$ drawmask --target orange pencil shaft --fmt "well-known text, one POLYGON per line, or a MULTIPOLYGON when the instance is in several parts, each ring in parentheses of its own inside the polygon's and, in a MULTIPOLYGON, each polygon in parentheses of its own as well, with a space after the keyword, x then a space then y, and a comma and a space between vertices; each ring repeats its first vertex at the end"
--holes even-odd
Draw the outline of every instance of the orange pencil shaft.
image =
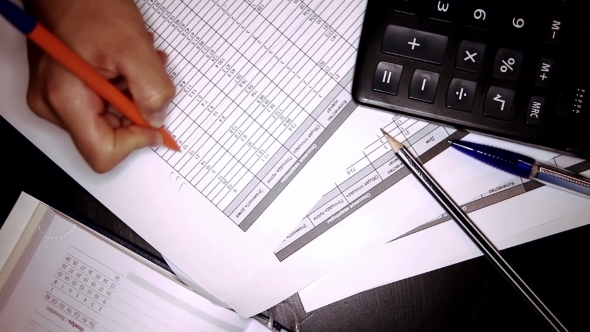
MULTIPOLYGON (((87 86, 108 102, 119 111, 133 123, 139 125, 151 128, 146 120, 141 115, 135 104, 97 71, 62 42, 42 26, 37 23, 35 29, 27 36, 42 49, 62 65, 83 81, 87 86)), ((162 136, 164 145, 171 149, 178 151, 180 149, 177 143, 163 127, 158 129, 162 136)))

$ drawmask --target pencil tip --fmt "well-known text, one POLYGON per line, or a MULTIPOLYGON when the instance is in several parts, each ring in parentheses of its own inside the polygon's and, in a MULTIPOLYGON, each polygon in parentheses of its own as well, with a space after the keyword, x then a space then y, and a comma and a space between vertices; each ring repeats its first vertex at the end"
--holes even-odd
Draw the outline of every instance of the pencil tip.
POLYGON ((386 132, 382 129, 381 129, 391 148, 392 148, 395 153, 397 153, 403 146, 401 143, 396 140, 386 132))

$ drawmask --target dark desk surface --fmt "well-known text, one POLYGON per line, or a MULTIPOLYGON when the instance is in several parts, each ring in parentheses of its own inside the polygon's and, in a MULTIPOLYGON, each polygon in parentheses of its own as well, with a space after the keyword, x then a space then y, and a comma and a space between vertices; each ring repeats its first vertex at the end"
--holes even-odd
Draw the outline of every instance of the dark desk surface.
MULTIPOLYGON (((484 258, 478 258, 358 294, 328 306, 306 314, 296 294, 285 301, 296 311, 302 331, 438 331, 442 330, 465 331, 511 331, 516 330, 537 331, 546 329, 537 317, 484 258)), ((135 244, 150 254, 160 258, 159 253, 123 223, 0 117, 0 141, 4 142, 0 169, 3 179, 0 186, 0 225, 4 221, 21 190, 70 215, 74 218, 94 221, 109 231, 135 244)), ((590 331, 590 320, 587 316, 590 306, 590 269, 588 263, 590 256, 590 227, 586 226, 503 251, 506 258, 521 276, 571 331, 590 331)), ((276 319, 288 327, 293 328, 293 318, 286 306, 279 306, 273 309, 276 319)))

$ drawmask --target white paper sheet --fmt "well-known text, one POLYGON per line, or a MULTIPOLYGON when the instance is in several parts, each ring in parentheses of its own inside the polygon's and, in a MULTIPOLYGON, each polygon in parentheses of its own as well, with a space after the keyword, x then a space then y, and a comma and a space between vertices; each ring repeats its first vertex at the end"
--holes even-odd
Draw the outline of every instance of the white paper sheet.
MULTIPOLYGON (((323 276, 299 292, 304 308, 308 312, 363 291, 481 256, 481 252, 463 232, 456 223, 451 220, 388 243, 356 257, 323 276)), ((489 206, 469 214, 470 217, 494 244, 500 250, 548 236, 590 223, 590 200, 548 187, 541 187, 489 206)))
MULTIPOLYGON (((33 225, 22 254, 12 269, 2 269, 2 280, 9 280, 2 287, 0 293, 0 325, 3 331, 134 331, 245 331, 253 320, 240 318, 236 313, 213 304, 174 280, 172 275, 165 271, 88 230, 83 226, 65 218, 37 201, 37 205, 32 206, 28 203, 35 200, 24 194, 15 206, 14 211, 33 212, 37 206, 42 206, 36 215, 40 216, 33 225)), ((27 226, 29 219, 17 219, 13 216, 7 223, 18 222, 27 226)), ((2 243, 4 251, 11 253, 13 249, 2 243)), ((8 231, 2 227, 1 233, 8 231)))
POLYGON ((339 2, 318 0, 305 4, 299 1, 199 1, 137 1, 151 31, 155 33, 156 45, 170 54, 167 70, 178 88, 165 125, 182 145, 182 152, 173 154, 165 149, 137 151, 113 171, 103 175, 94 174, 80 156, 66 133, 34 115, 25 104, 28 71, 24 38, 4 21, 0 20, 0 94, 3 104, 0 114, 94 196, 196 282, 206 297, 236 308, 241 315, 250 316, 275 304, 260 301, 258 297, 234 298, 234 294, 295 225, 330 186, 329 169, 323 168, 330 160, 313 156, 350 112, 350 83, 365 2, 353 0, 342 7, 339 2))
MULTIPOLYGON (((281 284, 274 294, 263 294, 274 297, 271 301, 279 301, 289 295, 291 291, 305 287, 321 276, 354 256, 363 257, 363 253, 406 233, 443 213, 442 209, 412 175, 388 182, 401 170, 396 167, 395 158, 384 140, 380 138, 379 127, 394 133, 398 140, 405 141, 422 158, 431 154, 425 166, 450 195, 458 202, 465 202, 510 180, 513 176, 485 165, 454 150, 446 147, 442 150, 435 147, 424 149, 422 144, 446 144, 446 138, 460 133, 444 128, 443 135, 436 134, 442 128, 391 114, 359 107, 347 120, 320 154, 330 154, 335 174, 342 174, 337 183, 337 191, 346 202, 329 211, 327 207, 336 205, 327 195, 321 200, 328 205, 318 202, 309 214, 307 219, 313 219, 322 208, 334 218, 320 218, 317 225, 303 227, 304 221, 290 235, 301 232, 306 234, 291 242, 298 247, 283 257, 280 263, 275 259, 269 259, 262 270, 257 273, 239 293, 241 297, 258 296, 248 290, 273 284, 273 280, 281 280, 281 284), (336 225, 329 225, 320 233, 311 233, 331 222, 336 225), (364 176, 364 168, 376 175, 364 176), (336 165, 352 165, 338 169, 336 165), (355 172, 348 172, 354 166, 355 172), (313 237, 304 239, 310 233, 313 237), (438 149, 435 154, 428 152, 438 149), (387 167, 381 172, 380 166, 387 167), (390 174, 389 170, 397 170, 390 174)), ((558 157, 556 153, 524 146, 474 134, 469 134, 463 139, 490 144, 525 153, 539 160, 548 160, 558 157)), ((284 243, 276 251, 278 257, 285 247, 284 243)))

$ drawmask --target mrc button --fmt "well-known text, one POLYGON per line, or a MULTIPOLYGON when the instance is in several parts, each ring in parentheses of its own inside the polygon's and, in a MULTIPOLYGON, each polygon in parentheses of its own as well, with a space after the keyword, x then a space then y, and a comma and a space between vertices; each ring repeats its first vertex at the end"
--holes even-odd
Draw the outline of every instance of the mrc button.
POLYGON ((530 100, 529 104, 527 108, 526 117, 526 124, 532 126, 537 126, 541 124, 542 117, 543 113, 543 109, 545 105, 545 98, 538 96, 533 96, 530 100))

